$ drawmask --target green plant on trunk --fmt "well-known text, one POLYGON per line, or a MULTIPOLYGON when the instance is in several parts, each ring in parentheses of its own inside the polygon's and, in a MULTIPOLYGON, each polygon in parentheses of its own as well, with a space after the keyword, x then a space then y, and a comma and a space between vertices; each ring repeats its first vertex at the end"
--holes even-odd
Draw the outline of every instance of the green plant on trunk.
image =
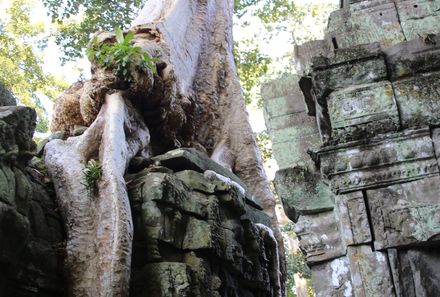
POLYGON ((85 169, 83 171, 83 184, 88 192, 93 193, 95 193, 97 188, 97 184, 102 175, 102 167, 99 161, 92 159, 88 161, 88 162, 85 169))
POLYGON ((115 28, 116 39, 116 43, 112 44, 98 44, 96 36, 95 36, 87 50, 87 56, 90 61, 99 65, 105 68, 113 71, 113 74, 129 83, 133 81, 133 77, 130 73, 130 68, 149 68, 153 73, 157 73, 155 62, 159 61, 158 59, 149 55, 148 53, 142 51, 141 47, 134 46, 133 43, 134 33, 130 31, 125 36, 120 28, 115 28))

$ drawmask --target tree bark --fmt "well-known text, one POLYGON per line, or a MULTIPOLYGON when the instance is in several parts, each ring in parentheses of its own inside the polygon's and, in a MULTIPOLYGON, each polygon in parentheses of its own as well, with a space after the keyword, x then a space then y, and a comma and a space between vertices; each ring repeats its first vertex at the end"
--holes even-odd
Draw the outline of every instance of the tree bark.
MULTIPOLYGON (((94 64, 93 78, 72 94, 72 89, 57 101, 53 129, 71 131, 75 124, 92 124, 83 136, 62 141, 50 142, 46 150, 46 161, 56 187, 68 233, 68 266, 70 270, 74 296, 110 296, 127 295, 131 236, 131 219, 123 177, 127 161, 147 145, 148 134, 144 122, 150 131, 149 149, 155 155, 180 146, 194 147, 207 153, 213 159, 238 175, 253 193, 256 200, 272 218, 272 228, 277 239, 279 266, 280 282, 272 286, 281 286, 280 293, 284 295, 284 248, 275 213, 275 201, 263 168, 255 137, 250 126, 234 62, 232 30, 233 18, 233 0, 149 0, 129 29, 135 33, 134 43, 151 55, 159 58, 158 73, 153 75, 148 69, 129 69, 135 82, 126 84, 94 64), (77 182, 87 161, 98 153, 103 166, 103 178, 99 185, 99 196, 95 202, 92 197, 80 197, 84 188, 77 182), (130 127, 131 135, 125 135, 126 128, 130 127), (81 117, 76 113, 72 116, 72 110, 80 111, 81 117), (81 277, 80 270, 90 271, 81 277), (98 291, 86 291, 88 286, 98 291), (128 101, 133 102, 136 110, 131 107, 128 101), (60 153, 67 152, 68 160, 60 153), (122 90, 126 101, 120 97, 122 90), (90 261, 96 255, 97 261, 90 261), (108 95, 114 92, 120 95, 108 95)), ((102 32, 97 35, 100 42, 114 42, 114 35, 102 32)))

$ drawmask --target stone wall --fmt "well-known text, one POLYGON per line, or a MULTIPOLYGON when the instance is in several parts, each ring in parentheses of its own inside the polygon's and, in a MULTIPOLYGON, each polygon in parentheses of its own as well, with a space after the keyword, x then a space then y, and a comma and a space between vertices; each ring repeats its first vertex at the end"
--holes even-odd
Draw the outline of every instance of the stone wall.
POLYGON ((154 163, 139 172, 126 176, 133 214, 135 231, 132 267, 131 296, 180 297, 225 297, 240 296, 244 297, 271 296, 279 296, 278 258, 276 240, 268 227, 270 219, 253 200, 253 198, 239 179, 232 173, 193 149, 178 149, 154 158, 154 163))
MULTIPOLYGON (((43 179, 41 174, 34 168, 28 166, 28 162, 33 156, 31 152, 35 149, 35 144, 32 140, 36 117, 35 111, 31 108, 15 106, 0 106, 0 296, 10 297, 33 296, 55 297, 63 295, 63 286, 61 265, 64 234, 59 216, 54 201, 54 196, 43 179)), ((9 96, 6 100, 0 100, 4 105, 14 103, 9 96)))
POLYGON ((301 77, 290 77, 290 83, 278 84, 278 81, 265 86, 262 91, 265 101, 266 120, 273 142, 291 141, 290 150, 283 153, 302 157, 293 161, 275 154, 281 170, 276 174, 276 188, 288 216, 295 221, 301 247, 311 268, 316 296, 396 296, 401 297, 438 296, 440 279, 440 218, 439 214, 440 174, 438 158, 440 154, 440 100, 440 37, 434 34, 439 33, 440 1, 402 1, 398 0, 350 1, 341 1, 342 8, 331 15, 324 40, 310 42, 295 48, 301 77), (279 116, 289 109, 277 110, 277 115, 269 112, 274 109, 274 97, 288 98, 284 106, 303 106, 300 114, 288 121, 279 116), (279 119, 283 129, 297 132, 294 137, 282 138, 273 123, 279 119), (302 132, 305 128, 319 131, 318 135, 302 132), (315 121, 303 120, 305 113, 314 117, 315 121), (273 96, 263 90, 272 90, 273 96))

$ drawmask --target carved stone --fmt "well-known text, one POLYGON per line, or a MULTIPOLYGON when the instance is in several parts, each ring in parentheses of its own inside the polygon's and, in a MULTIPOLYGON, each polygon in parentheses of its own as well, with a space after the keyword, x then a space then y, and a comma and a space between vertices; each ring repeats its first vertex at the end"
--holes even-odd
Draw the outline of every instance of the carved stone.
POLYGON ((400 112, 402 126, 405 128, 417 126, 438 125, 440 124, 440 119, 438 115, 440 111, 440 102, 438 99, 440 95, 440 72, 434 72, 416 76, 398 81, 393 83, 397 102, 400 112))
POLYGON ((375 238, 375 249, 381 249, 418 243, 422 243, 429 240, 438 240, 437 235, 440 234, 440 204, 438 198, 438 194, 440 191, 440 177, 436 176, 431 178, 427 178, 413 182, 389 186, 385 188, 370 190, 367 191, 367 197, 372 219, 375 238))
POLYGON ((317 213, 325 211, 332 210, 334 206, 334 195, 329 188, 323 181, 319 173, 313 169, 300 166, 292 168, 288 168, 277 171, 275 178, 275 187, 277 192, 283 203, 284 210, 289 218, 295 222, 297 221, 299 216, 302 215, 317 213))
POLYGON ((300 248, 304 251, 307 263, 312 264, 336 258, 346 254, 346 248, 341 239, 340 235, 338 219, 333 211, 326 211, 318 214, 302 215, 296 224, 295 231, 300 240, 300 248))
POLYGON ((419 130, 407 131, 400 133, 385 135, 371 139, 366 145, 361 142, 346 143, 347 144, 324 148, 318 152, 322 174, 330 180, 331 187, 335 192, 340 193, 391 184, 399 182, 405 182, 435 175, 439 172, 429 131, 428 129, 421 129, 419 130))
POLYGON ((381 133, 397 131, 400 125, 398 109, 394 98, 392 84, 383 80, 382 82, 349 87, 330 94, 327 100, 329 116, 330 116, 332 129, 332 138, 339 141, 354 140, 373 136, 381 133))
POLYGON ((372 239, 366 206, 362 192, 360 191, 342 195, 336 195, 336 205, 335 210, 340 224, 339 226, 342 239, 345 245, 349 246, 352 245, 369 243, 372 239))

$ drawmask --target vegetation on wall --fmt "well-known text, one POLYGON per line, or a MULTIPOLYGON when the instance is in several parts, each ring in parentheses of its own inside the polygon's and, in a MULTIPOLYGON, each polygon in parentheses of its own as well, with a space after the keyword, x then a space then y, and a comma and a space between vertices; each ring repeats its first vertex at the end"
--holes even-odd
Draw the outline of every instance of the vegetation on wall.
POLYGON ((98 64, 106 69, 112 70, 113 74, 127 82, 132 82, 133 79, 130 73, 130 68, 149 68, 155 73, 157 72, 155 62, 157 59, 151 56, 146 52, 142 52, 141 48, 133 45, 134 34, 130 31, 124 36, 122 31, 119 27, 115 27, 116 42, 112 44, 108 44, 104 43, 98 44, 96 36, 92 41, 91 45, 87 49, 87 56, 90 61, 98 64))

